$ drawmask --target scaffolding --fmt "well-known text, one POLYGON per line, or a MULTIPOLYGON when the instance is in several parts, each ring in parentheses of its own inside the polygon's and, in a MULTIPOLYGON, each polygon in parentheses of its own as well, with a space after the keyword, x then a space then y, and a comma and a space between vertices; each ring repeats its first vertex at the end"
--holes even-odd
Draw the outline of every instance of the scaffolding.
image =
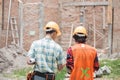
POLYGON ((99 42, 100 40, 105 38, 107 36, 103 35, 105 34, 96 29, 96 16, 95 11, 96 13, 95 9, 96 10, 95 8, 98 6, 101 6, 103 10, 102 15, 102 20, 103 18, 101 25, 102 23, 102 27, 103 31, 106 27, 107 24, 108 26, 108 30, 109 28, 108 33, 108 40, 107 38, 108 42, 107 46, 106 46, 109 51, 109 54, 108 55, 112 54, 112 34, 113 36, 112 31, 112 0, 105 1, 107 0, 99 1, 92 1, 94 0, 90 1, 82 0, 81 1, 67 2, 63 3, 62 6, 64 7, 73 6, 80 7, 80 22, 82 22, 82 25, 85 26, 86 22, 86 18, 85 14, 86 16, 85 11, 85 7, 91 7, 93 8, 92 12, 93 20, 92 18, 93 22, 93 27, 89 27, 90 30, 93 31, 93 43, 94 41, 93 46, 96 47, 96 42, 99 42), (99 37, 99 39, 97 39, 96 35, 100 36, 99 37), (106 18, 106 13, 107 15, 107 19, 106 18), (107 10, 106 12, 106 8, 107 6, 107 10), (106 19, 107 21, 106 23, 106 19))

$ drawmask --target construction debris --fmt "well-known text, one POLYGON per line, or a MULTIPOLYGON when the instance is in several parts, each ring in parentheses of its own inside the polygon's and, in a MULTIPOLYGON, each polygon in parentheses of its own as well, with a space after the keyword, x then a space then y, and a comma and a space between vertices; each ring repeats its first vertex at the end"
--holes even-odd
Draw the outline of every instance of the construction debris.
POLYGON ((22 49, 16 45, 10 45, 7 47, 1 48, 0 51, 0 73, 4 72, 8 72, 6 71, 11 72, 11 70, 15 69, 14 70, 16 69, 23 68, 27 66, 26 61, 26 56, 25 58, 26 51, 22 49))
POLYGON ((120 57, 120 52, 116 53, 111 53, 113 54, 109 55, 108 49, 97 49, 97 53, 98 53, 99 60, 106 59, 112 59, 110 60, 119 59, 120 57))
POLYGON ((110 68, 107 66, 105 65, 102 67, 97 71, 95 71, 94 75, 95 79, 97 77, 102 77, 104 75, 109 75, 111 72, 110 68))

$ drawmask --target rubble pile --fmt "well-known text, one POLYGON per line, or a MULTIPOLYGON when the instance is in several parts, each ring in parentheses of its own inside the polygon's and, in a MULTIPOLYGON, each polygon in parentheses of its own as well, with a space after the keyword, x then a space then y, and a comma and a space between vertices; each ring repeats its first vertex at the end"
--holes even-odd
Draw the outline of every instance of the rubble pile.
POLYGON ((26 67, 27 66, 26 61, 26 55, 25 55, 27 52, 16 45, 10 45, 7 47, 1 48, 0 51, 0 73, 4 72, 6 70, 10 70, 8 71, 12 70, 26 67))
POLYGON ((101 49, 97 49, 98 56, 100 60, 105 59, 120 59, 120 52, 116 53, 109 54, 109 52, 105 50, 101 49))

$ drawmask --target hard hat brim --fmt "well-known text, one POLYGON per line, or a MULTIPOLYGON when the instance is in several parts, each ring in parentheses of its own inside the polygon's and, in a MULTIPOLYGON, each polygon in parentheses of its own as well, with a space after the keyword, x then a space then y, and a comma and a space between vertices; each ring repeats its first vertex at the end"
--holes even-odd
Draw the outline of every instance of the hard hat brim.
POLYGON ((59 30, 57 33, 57 36, 60 36, 61 34, 61 32, 59 30))
MULTIPOLYGON (((60 36, 61 34, 60 30, 56 30, 57 32, 57 36, 60 36)), ((44 27, 45 32, 46 31, 46 27, 44 27)))

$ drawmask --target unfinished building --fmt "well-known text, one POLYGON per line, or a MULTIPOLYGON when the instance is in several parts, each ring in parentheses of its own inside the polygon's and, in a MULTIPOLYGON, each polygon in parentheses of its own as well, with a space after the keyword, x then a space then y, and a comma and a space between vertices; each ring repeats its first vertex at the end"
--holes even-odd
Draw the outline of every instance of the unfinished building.
POLYGON ((57 22, 60 26, 62 33, 62 35, 57 41, 63 48, 65 50, 71 45, 72 45, 74 41, 72 39, 71 34, 74 28, 81 25, 85 26, 88 32, 89 37, 88 35, 87 43, 97 48, 97 49, 106 50, 108 54, 109 53, 113 53, 120 52, 120 48, 119 50, 120 44, 120 37, 119 33, 120 29, 119 25, 120 17, 119 12, 120 14, 120 0, 71 0, 0 0, 0 46, 1 48, 6 46, 12 43, 12 44, 16 44, 23 48, 27 50, 29 49, 31 44, 34 40, 42 38, 44 35, 43 26, 44 28, 45 23, 52 20, 57 22))

